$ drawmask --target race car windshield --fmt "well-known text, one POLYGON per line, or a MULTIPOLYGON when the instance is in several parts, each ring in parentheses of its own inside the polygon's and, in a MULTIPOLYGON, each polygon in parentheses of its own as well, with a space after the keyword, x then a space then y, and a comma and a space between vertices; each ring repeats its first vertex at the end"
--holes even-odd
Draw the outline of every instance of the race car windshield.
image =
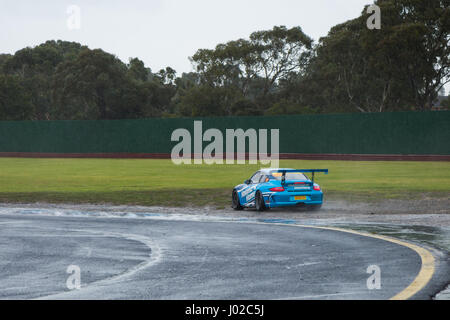
MULTIPOLYGON (((297 172, 287 172, 286 175, 285 179, 288 180, 308 180, 308 179, 303 173, 297 172)), ((280 172, 273 172, 272 174, 271 172, 271 177, 274 179, 281 181, 282 177, 282 173, 280 172)))

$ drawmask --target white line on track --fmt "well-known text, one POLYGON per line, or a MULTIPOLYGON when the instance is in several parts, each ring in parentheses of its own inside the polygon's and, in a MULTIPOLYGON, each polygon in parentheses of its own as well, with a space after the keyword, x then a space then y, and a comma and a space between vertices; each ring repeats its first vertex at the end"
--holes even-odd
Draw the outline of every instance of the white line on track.
MULTIPOLYGON (((104 232, 88 230, 69 229, 59 228, 40 228, 43 229, 49 229, 61 231, 81 232, 93 234, 99 237, 110 237, 121 238, 142 243, 152 250, 147 260, 128 269, 123 273, 116 275, 81 286, 81 287, 78 291, 82 291, 83 289, 106 285, 115 283, 132 276, 133 275, 156 264, 161 261, 162 254, 162 250, 158 244, 157 244, 151 239, 145 236, 112 232, 104 232)), ((47 299, 53 299, 61 295, 69 293, 71 291, 67 291, 37 298, 36 300, 47 299)))

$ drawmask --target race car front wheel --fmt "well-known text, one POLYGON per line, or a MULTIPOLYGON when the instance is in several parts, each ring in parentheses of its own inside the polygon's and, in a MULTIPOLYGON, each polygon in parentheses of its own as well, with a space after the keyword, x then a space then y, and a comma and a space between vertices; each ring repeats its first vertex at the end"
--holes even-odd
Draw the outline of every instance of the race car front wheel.
POLYGON ((262 211, 266 210, 266 208, 262 194, 258 191, 255 196, 255 206, 257 211, 262 211))
POLYGON ((232 194, 232 208, 235 210, 243 210, 243 208, 240 203, 238 194, 237 193, 235 189, 232 194))

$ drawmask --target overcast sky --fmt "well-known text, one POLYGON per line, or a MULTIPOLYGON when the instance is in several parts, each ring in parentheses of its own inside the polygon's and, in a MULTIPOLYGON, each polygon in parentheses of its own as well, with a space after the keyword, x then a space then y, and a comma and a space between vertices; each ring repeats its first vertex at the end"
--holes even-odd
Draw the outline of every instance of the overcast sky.
MULTIPOLYGON (((304 32, 315 39, 325 35, 333 25, 358 16, 370 0, 271 0, 228 0, 222 1, 208 0, 92 0, 50 1, 0 0, 0 53, 12 53, 26 46, 34 46, 51 39, 59 39, 79 42, 93 48, 101 48, 116 55, 125 62, 131 57, 138 57, 155 71, 169 65, 179 72, 191 71, 191 66, 188 57, 193 55, 198 48, 212 48, 219 43, 248 36, 252 31, 269 29, 276 25, 301 26, 304 32), (67 12, 71 5, 80 7, 80 29, 69 29, 68 21, 73 15, 67 12)), ((75 20, 71 18, 72 26, 75 20)))
POLYGON ((361 13, 365 5, 374 2, 370 0, 205 0, 62 0, 57 1, 37 0, 0 0, 0 53, 12 53, 27 46, 34 46, 49 40, 59 39, 78 42, 93 48, 100 48, 116 55, 126 63, 130 57, 138 57, 155 72, 167 66, 174 68, 178 73, 191 71, 192 67, 188 59, 200 48, 213 48, 216 44, 240 38, 247 38, 253 31, 271 29, 274 25, 301 26, 305 33, 316 40, 325 35, 332 26, 356 17, 361 13), (73 5, 80 9, 80 28, 76 29, 76 13, 71 9, 73 5))

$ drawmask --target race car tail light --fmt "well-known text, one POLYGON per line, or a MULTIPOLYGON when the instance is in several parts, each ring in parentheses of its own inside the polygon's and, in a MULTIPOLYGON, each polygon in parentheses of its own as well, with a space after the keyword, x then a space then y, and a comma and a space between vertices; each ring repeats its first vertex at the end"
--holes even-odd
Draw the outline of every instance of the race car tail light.
POLYGON ((314 185, 313 190, 318 191, 322 190, 321 189, 320 186, 316 185, 314 185))
POLYGON ((274 187, 276 188, 271 188, 270 191, 275 192, 282 192, 286 190, 282 187, 274 187))

